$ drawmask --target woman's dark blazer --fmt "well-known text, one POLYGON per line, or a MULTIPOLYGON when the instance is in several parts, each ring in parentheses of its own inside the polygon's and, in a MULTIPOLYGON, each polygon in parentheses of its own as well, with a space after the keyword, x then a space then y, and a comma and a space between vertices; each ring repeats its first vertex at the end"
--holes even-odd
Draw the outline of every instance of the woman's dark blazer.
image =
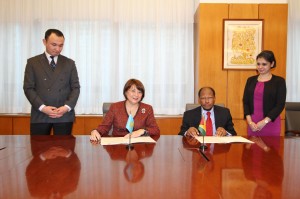
MULTIPOLYGON (((281 77, 274 75, 272 75, 272 77, 269 81, 265 82, 263 97, 263 111, 264 117, 268 117, 273 121, 278 117, 284 108, 285 107, 286 95, 286 84, 285 80, 281 77)), ((247 81, 245 86, 243 98, 244 112, 244 118, 245 116, 253 114, 254 108, 254 92, 256 85, 258 81, 258 75, 250 77, 249 77, 247 81)))

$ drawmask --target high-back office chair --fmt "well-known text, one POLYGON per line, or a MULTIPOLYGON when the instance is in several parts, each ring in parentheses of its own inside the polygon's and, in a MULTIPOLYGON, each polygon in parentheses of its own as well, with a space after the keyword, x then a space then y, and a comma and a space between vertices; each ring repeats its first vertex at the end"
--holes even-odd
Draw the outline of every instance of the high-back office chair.
POLYGON ((286 112, 285 125, 285 135, 288 136, 300 136, 300 119, 299 121, 300 115, 300 102, 286 102, 285 107, 286 112))
MULTIPOLYGON (((103 112, 103 117, 104 119, 105 115, 108 111, 112 103, 110 102, 103 102, 102 108, 103 112)), ((111 128, 108 134, 111 135, 112 134, 112 130, 114 129, 111 128)))
MULTIPOLYGON (((185 108, 186 111, 196 108, 200 106, 200 104, 187 103, 186 106, 186 110, 185 108)), ((224 107, 226 106, 222 103, 216 103, 215 105, 223 107, 224 107)))
POLYGON ((102 111, 103 109, 103 116, 105 116, 105 115, 108 111, 112 103, 110 102, 103 102, 102 111))

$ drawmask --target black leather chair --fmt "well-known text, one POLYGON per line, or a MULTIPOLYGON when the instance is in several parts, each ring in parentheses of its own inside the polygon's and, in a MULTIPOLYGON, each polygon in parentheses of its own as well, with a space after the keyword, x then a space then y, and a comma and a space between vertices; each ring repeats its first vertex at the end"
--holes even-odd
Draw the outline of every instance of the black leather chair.
POLYGON ((285 125, 285 136, 289 136, 287 137, 294 136, 300 136, 300 102, 286 102, 285 108, 286 112, 285 125))
MULTIPOLYGON (((185 108, 186 111, 196 108, 200 106, 200 104, 187 103, 186 106, 186 110, 185 108)), ((226 106, 222 103, 216 103, 215 105, 223 107, 224 107, 226 106)))

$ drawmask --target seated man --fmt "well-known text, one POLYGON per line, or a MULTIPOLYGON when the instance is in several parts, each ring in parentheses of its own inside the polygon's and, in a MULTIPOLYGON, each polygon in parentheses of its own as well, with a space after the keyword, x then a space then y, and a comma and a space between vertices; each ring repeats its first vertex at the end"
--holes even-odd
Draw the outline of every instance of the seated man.
POLYGON ((222 107, 215 105, 215 92, 213 88, 209 87, 204 87, 199 90, 198 95, 201 106, 191 110, 184 112, 183 119, 179 135, 186 136, 196 136, 201 135, 199 131, 199 126, 200 124, 206 127, 206 135, 217 136, 236 135, 230 112, 228 108, 222 107))

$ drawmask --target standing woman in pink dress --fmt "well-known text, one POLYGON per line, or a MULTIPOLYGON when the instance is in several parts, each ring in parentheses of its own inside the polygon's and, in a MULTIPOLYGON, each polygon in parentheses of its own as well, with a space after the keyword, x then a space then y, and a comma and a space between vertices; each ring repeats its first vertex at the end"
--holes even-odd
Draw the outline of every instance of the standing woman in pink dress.
POLYGON ((258 75, 253 76, 248 78, 245 86, 243 98, 244 112, 244 117, 246 118, 248 125, 248 136, 280 136, 281 128, 280 114, 285 107, 286 95, 286 86, 285 79, 279 76, 277 76, 271 73, 271 69, 276 68, 276 60, 273 51, 265 50, 258 54, 256 58, 258 75))

